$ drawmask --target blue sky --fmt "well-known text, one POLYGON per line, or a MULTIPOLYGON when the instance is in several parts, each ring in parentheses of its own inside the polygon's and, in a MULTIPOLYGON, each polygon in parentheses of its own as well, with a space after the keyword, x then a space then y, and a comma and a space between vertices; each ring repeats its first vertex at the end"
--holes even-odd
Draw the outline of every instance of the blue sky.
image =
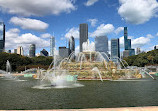
POLYGON ((33 0, 35 1, 29 0, 25 1, 21 0, 0 0, 0 21, 4 21, 6 28, 6 49, 13 49, 18 47, 16 46, 23 46, 27 55, 30 43, 35 43, 37 47, 37 53, 44 48, 49 51, 49 39, 51 35, 54 35, 56 40, 56 50, 60 46, 66 46, 66 41, 72 34, 75 38, 76 46, 76 50, 78 50, 79 41, 78 39, 79 35, 78 28, 80 23, 88 23, 89 29, 89 39, 93 44, 95 36, 107 35, 110 42, 110 38, 120 38, 120 43, 123 51, 123 27, 126 26, 128 27, 128 34, 132 41, 132 47, 135 48, 139 47, 145 51, 152 50, 154 45, 158 45, 158 13, 158 2, 155 0, 33 0))

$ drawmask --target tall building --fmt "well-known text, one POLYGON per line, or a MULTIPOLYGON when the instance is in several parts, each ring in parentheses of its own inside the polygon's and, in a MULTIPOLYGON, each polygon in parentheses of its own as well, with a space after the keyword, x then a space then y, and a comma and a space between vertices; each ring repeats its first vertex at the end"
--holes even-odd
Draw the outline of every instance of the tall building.
POLYGON ((130 50, 124 50, 123 53, 123 58, 130 56, 130 50))
POLYGON ((0 22, 0 52, 4 52, 5 48, 5 26, 3 22, 0 22))
POLYGON ((128 50, 128 43, 129 45, 128 41, 129 42, 127 38, 128 37, 127 28, 128 27, 124 27, 124 46, 125 50, 128 50))
POLYGON ((135 50, 131 48, 131 39, 128 39, 128 34, 127 27, 124 27, 124 45, 125 51, 123 53, 123 57, 127 57, 130 56, 135 55, 135 50))
POLYGON ((127 27, 124 27, 124 46, 125 50, 131 49, 131 39, 128 39, 128 34, 127 27))
POLYGON ((97 36, 95 39, 95 50, 99 52, 106 52, 104 53, 108 54, 108 40, 107 36, 97 36))
POLYGON ((14 53, 17 54, 17 49, 14 49, 14 53))
POLYGON ((5 50, 6 53, 11 53, 11 50, 5 50))
POLYGON ((29 50, 29 57, 35 57, 35 53, 36 49, 35 44, 31 44, 29 50))
POLYGON ((123 58, 126 57, 130 56, 135 55, 135 49, 131 49, 123 51, 123 58))
POLYGON ((128 43, 128 49, 125 50, 131 49, 131 39, 127 39, 128 43))
POLYGON ((135 49, 129 49, 130 53, 130 56, 135 55, 135 49))
POLYGON ((69 55, 69 48, 63 47, 59 47, 59 56, 63 58, 67 58, 69 55))
POLYGON ((155 47, 154 45, 154 50, 158 49, 158 45, 156 45, 155 47))
POLYGON ((69 55, 73 52, 75 51, 75 40, 73 36, 71 36, 69 40, 69 55))
POLYGON ((141 53, 141 52, 140 48, 136 48, 136 53, 137 55, 141 53))
POLYGON ((11 53, 11 50, 8 50, 8 53, 11 53))
MULTIPOLYGON (((111 39, 111 58, 117 58, 119 57, 120 59, 120 48, 119 39, 111 39)), ((117 60, 118 59, 116 59, 116 60, 117 60)))
POLYGON ((87 42, 88 36, 88 24, 84 23, 82 24, 80 24, 80 29, 79 27, 80 32, 79 36, 80 34, 80 52, 82 52, 82 46, 83 42, 87 42))
POLYGON ((50 56, 54 56, 54 52, 55 44, 55 37, 52 36, 50 39, 50 56))
POLYGON ((18 46, 17 50, 17 54, 22 55, 24 55, 23 47, 22 46, 18 46))
POLYGON ((49 54, 47 50, 43 49, 44 50, 40 51, 40 56, 48 56, 49 54))

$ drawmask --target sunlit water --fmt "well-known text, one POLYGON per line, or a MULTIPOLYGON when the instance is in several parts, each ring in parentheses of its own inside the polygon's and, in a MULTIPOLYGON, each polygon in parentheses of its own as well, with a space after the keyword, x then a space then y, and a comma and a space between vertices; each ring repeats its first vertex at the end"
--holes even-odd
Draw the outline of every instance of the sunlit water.
POLYGON ((59 86, 61 85, 57 86, 53 86, 50 84, 48 84, 36 85, 31 88, 40 89, 45 89, 58 88, 60 89, 65 88, 74 88, 81 87, 85 86, 79 83, 74 83, 76 84, 70 85, 66 86, 68 85, 63 85, 59 86))
POLYGON ((35 88, 39 80, 35 80, 28 78, 27 81, 20 82, 16 81, 7 81, 2 78, 0 80, 0 109, 50 109, 77 108, 98 108, 117 107, 121 107, 142 106, 157 106, 158 104, 158 93, 157 95, 158 87, 158 80, 153 80, 150 78, 146 79, 134 80, 126 80, 110 81, 106 81, 104 80, 103 82, 99 81, 78 81, 78 83, 84 85, 83 87, 71 88, 53 88, 49 86, 42 86, 42 88, 35 88))

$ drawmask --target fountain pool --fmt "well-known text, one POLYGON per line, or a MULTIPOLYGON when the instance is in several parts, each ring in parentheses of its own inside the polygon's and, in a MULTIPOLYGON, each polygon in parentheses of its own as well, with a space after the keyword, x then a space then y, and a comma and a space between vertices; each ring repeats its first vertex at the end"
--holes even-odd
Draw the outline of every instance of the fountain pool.
POLYGON ((80 108, 104 108, 115 107, 148 106, 157 106, 158 104, 158 96, 156 92, 157 92, 158 86, 158 80, 153 81, 151 78, 121 81, 106 81, 102 82, 98 81, 79 81, 80 84, 84 85, 84 87, 70 88, 48 88, 44 89, 36 88, 31 88, 35 86, 36 86, 38 82, 40 82, 41 81, 35 79, 29 78, 27 78, 27 82, 7 81, 3 79, 0 79, 0 94, 4 94, 0 96, 0 103, 1 101, 0 108, 2 110, 16 110, 16 109, 20 110, 25 109, 25 110, 54 109, 63 109, 75 108, 73 109, 80 108))

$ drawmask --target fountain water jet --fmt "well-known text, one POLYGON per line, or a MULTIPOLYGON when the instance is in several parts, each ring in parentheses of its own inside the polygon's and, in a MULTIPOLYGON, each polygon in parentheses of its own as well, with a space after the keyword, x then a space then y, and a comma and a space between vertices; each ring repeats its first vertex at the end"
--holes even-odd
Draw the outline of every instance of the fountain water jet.
POLYGON ((97 73, 98 73, 99 76, 101 81, 103 82, 103 80, 100 72, 98 68, 96 67, 95 67, 91 70, 93 71, 97 73))
MULTIPOLYGON (((40 84, 32 88, 48 89, 46 88, 72 88, 84 86, 80 84, 77 82, 77 76, 73 75, 75 76, 70 75, 69 71, 65 69, 62 69, 61 66, 66 63, 67 64, 68 64, 70 59, 71 59, 71 56, 69 58, 65 58, 61 60, 60 58, 57 58, 57 55, 54 55, 54 61, 50 64, 53 64, 52 68, 49 68, 48 70, 41 72, 42 71, 37 71, 40 73, 36 75, 40 75, 39 74, 44 76, 41 76, 40 81, 41 81, 40 84)), ((70 54, 72 55, 74 54, 70 54)))

